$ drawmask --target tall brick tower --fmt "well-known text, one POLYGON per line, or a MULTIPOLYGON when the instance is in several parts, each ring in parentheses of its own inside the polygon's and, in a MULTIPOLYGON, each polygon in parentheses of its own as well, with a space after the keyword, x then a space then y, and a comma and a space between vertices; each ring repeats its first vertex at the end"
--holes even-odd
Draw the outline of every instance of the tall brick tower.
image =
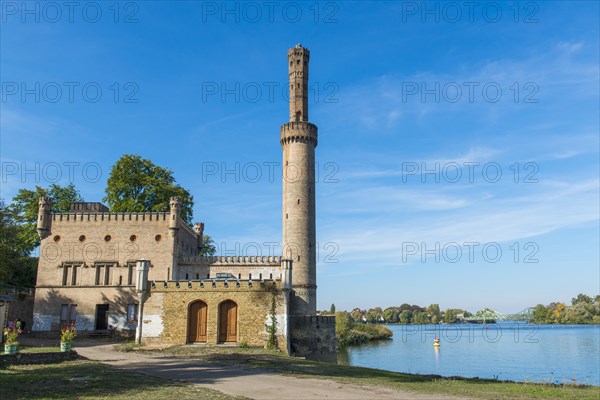
POLYGON ((291 300, 290 314, 295 315, 316 315, 316 230, 315 207, 315 149, 317 145, 317 127, 308 121, 308 66, 310 51, 299 44, 288 51, 288 60, 290 91, 290 111, 289 122, 280 127, 280 141, 283 151, 283 221, 282 225, 283 255, 292 260, 292 286, 294 294, 291 300))

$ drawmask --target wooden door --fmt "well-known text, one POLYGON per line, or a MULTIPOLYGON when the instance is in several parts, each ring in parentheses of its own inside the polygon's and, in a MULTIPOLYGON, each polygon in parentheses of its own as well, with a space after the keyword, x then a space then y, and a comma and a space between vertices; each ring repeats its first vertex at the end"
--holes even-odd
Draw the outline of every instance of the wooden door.
POLYGON ((207 341, 207 304, 201 301, 196 301, 190 305, 188 317, 188 343, 205 342, 207 341))
POLYGON ((219 342, 237 342, 237 304, 234 302, 229 300, 220 304, 219 309, 219 342))

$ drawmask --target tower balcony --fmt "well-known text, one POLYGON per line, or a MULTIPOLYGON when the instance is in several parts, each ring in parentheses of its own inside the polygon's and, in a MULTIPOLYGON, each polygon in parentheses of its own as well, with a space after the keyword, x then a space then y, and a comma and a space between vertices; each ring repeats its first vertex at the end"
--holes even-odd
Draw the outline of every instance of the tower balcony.
POLYGON ((318 141, 318 127, 310 122, 300 121, 298 122, 289 122, 282 125, 280 129, 280 142, 283 147, 286 143, 298 142, 305 142, 312 143, 316 148, 318 141))

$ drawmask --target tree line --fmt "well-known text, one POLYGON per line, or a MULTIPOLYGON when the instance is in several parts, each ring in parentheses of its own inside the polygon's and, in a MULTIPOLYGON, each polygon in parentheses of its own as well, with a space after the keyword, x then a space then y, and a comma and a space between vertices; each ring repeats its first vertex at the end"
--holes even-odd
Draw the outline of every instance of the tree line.
MULTIPOLYGON (((436 324, 443 323, 447 324, 462 323, 468 318, 489 315, 493 310, 486 308, 473 313, 463 309, 453 308, 441 310, 439 304, 432 304, 426 307, 404 303, 403 305, 385 308, 377 307, 366 309, 355 308, 349 312, 342 311, 344 320, 347 314, 355 324, 436 324)), ((580 294, 573 299, 570 306, 560 302, 553 302, 547 305, 539 304, 533 308, 531 322, 542 324, 600 324, 600 294, 593 298, 584 294, 580 294)), ((333 303, 329 310, 320 311, 320 315, 340 315, 333 303)))
MULTIPOLYGON (((85 201, 73 183, 66 186, 52 184, 47 187, 36 186, 33 190, 21 188, 9 204, 0 197, 0 285, 30 288, 35 286, 37 271, 38 258, 32 255, 41 242, 36 230, 39 198, 44 196, 50 199, 53 213, 62 213, 70 211, 71 203, 85 201)), ((193 196, 176 182, 171 170, 154 164, 152 161, 133 154, 125 154, 112 166, 108 179, 103 200, 108 206, 111 212, 169 212, 170 197, 177 196, 182 199, 181 217, 186 223, 192 224, 193 196)), ((205 234, 200 252, 203 255, 212 255, 217 251, 210 236, 205 234)))
POLYGON ((570 306, 560 302, 553 302, 547 305, 539 304, 532 311, 534 322, 542 324, 600 324, 600 294, 593 298, 584 294, 580 294, 572 300, 570 306))
MULTIPOLYGON (((399 306, 394 306, 383 309, 380 307, 365 309, 355 308, 348 313, 354 322, 361 323, 375 324, 380 323, 405 324, 427 324, 450 323, 460 323, 465 319, 474 315, 464 309, 451 309, 441 310, 439 304, 432 304, 426 307, 404 303, 399 306)), ((323 315, 331 315, 335 313, 335 306, 333 303, 330 309, 319 313, 323 315)))

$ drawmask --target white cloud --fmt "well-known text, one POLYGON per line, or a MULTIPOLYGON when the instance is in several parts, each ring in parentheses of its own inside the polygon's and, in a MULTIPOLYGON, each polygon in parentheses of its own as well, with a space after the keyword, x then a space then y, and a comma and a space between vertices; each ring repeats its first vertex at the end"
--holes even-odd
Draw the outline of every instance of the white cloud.
MULTIPOLYGON (((496 196, 483 200, 483 194, 478 198, 466 194, 460 207, 446 207, 443 213, 426 210, 415 205, 432 193, 422 195, 409 191, 406 198, 416 195, 412 207, 408 206, 404 214, 400 214, 398 209, 410 204, 410 200, 397 204, 394 210, 394 200, 382 205, 380 197, 373 199, 373 192, 361 190, 348 195, 352 200, 352 207, 339 207, 343 218, 335 215, 329 216, 321 231, 321 239, 338 243, 340 248, 339 257, 347 265, 363 263, 368 260, 369 264, 384 266, 401 266, 403 243, 427 243, 431 248, 436 242, 441 244, 473 242, 484 243, 495 242, 499 243, 523 240, 535 240, 535 237, 546 233, 599 220, 598 188, 600 184, 598 179, 571 182, 561 181, 543 181, 533 187, 528 194, 520 195, 496 196), (363 211, 370 208, 377 211, 378 216, 364 216, 363 211)), ((379 190, 383 197, 394 189, 379 190)), ((446 200, 441 198, 442 206, 446 200)))

